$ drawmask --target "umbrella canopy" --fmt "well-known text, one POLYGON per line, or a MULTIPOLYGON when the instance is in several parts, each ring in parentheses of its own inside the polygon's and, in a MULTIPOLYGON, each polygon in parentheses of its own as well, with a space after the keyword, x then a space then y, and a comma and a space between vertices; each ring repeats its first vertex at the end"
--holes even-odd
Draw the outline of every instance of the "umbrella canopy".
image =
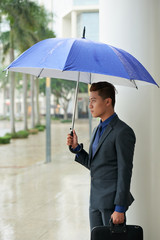
POLYGON ((27 50, 8 66, 5 70, 30 74, 34 75, 37 77, 50 77, 59 78, 77 81, 78 77, 80 82, 84 82, 89 84, 100 81, 107 81, 113 84, 134 87, 136 87, 140 84, 153 84, 158 86, 157 84, 148 72, 138 60, 126 51, 103 43, 96 42, 85 39, 67 38, 51 38, 39 42, 31 47, 27 50))
MULTIPOLYGON (((35 75, 37 77, 47 77, 60 78, 77 81, 77 84, 75 96, 75 102, 73 111, 71 133, 73 133, 75 118, 75 111, 77 102, 78 86, 79 81, 90 84, 94 82, 107 81, 115 85, 119 85, 135 87, 140 83, 147 84, 153 84, 158 86, 157 84, 148 72, 139 61, 126 51, 106 44, 88 40, 83 37, 82 39, 70 38, 53 38, 44 40, 34 45, 27 50, 7 67, 5 70, 35 75)), ((70 149, 72 152, 71 146, 70 149)))

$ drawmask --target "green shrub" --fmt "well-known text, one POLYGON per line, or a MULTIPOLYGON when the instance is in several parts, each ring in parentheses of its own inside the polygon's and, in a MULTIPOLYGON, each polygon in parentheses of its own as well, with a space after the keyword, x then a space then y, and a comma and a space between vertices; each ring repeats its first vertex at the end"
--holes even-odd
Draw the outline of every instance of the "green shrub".
POLYGON ((10 133, 6 133, 5 136, 8 137, 12 138, 12 134, 10 133))
POLYGON ((8 136, 4 135, 6 136, 0 137, 0 144, 6 144, 10 143, 11 137, 12 136, 8 136))
POLYGON ((46 126, 42 124, 38 124, 34 127, 36 128, 43 127, 45 130, 46 126))
POLYGON ((56 121, 61 119, 58 117, 51 117, 51 120, 56 121))
POLYGON ((46 127, 47 126, 40 124, 38 124, 34 127, 38 129, 38 131, 44 131, 46 127))
POLYGON ((45 129, 45 128, 41 126, 41 127, 36 128, 39 130, 37 131, 44 131, 45 129))
POLYGON ((71 123, 73 121, 69 119, 67 120, 61 120, 61 123, 71 123))
POLYGON ((27 138, 29 134, 29 132, 24 130, 21 130, 13 134, 10 134, 13 136, 11 137, 15 139, 20 138, 27 138))
POLYGON ((7 116, 0 116, 0 120, 9 120, 11 119, 7 116))

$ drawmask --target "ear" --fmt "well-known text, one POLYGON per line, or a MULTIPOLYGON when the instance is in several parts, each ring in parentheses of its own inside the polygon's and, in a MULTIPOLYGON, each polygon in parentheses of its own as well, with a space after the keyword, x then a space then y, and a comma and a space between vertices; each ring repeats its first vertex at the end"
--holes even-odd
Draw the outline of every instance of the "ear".
POLYGON ((111 105, 112 105, 112 99, 110 98, 106 98, 105 101, 107 107, 111 105))

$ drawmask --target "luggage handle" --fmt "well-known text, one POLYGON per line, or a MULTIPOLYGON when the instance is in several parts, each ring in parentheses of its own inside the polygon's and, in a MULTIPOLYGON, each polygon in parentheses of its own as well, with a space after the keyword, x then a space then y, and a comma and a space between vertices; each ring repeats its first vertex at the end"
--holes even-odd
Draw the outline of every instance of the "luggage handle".
POLYGON ((124 223, 116 225, 117 224, 114 224, 112 219, 110 219, 109 224, 110 230, 112 234, 121 233, 126 233, 127 232, 126 223, 126 219, 125 217, 124 223))

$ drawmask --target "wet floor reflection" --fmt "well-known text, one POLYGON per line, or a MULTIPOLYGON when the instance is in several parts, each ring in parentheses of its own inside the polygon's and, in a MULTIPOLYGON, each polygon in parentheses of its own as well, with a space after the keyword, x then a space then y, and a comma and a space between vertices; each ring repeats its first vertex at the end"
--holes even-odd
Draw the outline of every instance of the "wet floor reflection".
MULTIPOLYGON (((52 123, 52 162, 49 164, 45 164, 45 132, 42 132, 37 135, 28 137, 30 139, 18 140, 12 140, 11 145, 0 146, 1 153, 0 164, 0 193, 0 240, 30 240, 34 239, 61 240, 85 240, 89 239, 88 199, 89 197, 89 171, 73 161, 73 156, 68 150, 66 146, 66 136, 69 131, 70 125, 68 124, 52 123)), ((88 121, 81 121, 76 123, 76 127, 80 142, 84 141, 87 150, 89 144, 88 125, 88 121), (85 135, 85 140, 83 140, 85 135)))

